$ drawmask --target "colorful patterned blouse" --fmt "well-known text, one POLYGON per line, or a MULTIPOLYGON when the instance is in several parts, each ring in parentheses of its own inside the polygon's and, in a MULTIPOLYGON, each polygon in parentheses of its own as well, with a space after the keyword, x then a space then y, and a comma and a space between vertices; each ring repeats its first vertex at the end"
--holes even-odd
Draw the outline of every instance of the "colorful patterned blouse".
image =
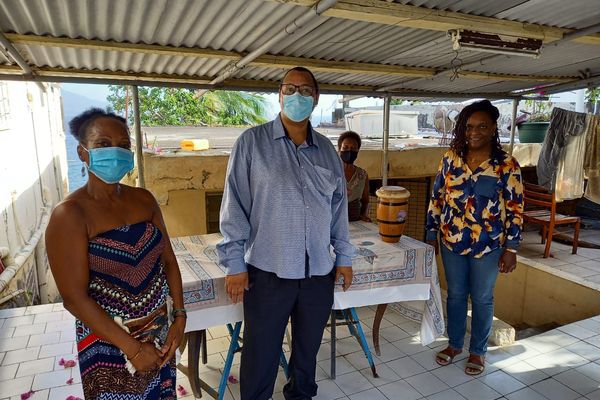
POLYGON ((427 216, 426 231, 426 240, 435 240, 439 230, 445 246, 455 253, 463 255, 471 254, 478 258, 500 247, 517 249, 521 238, 523 203, 523 188, 520 167, 515 158, 505 153, 497 159, 491 158, 484 162, 472 172, 463 160, 450 149, 443 157, 434 183, 427 216))

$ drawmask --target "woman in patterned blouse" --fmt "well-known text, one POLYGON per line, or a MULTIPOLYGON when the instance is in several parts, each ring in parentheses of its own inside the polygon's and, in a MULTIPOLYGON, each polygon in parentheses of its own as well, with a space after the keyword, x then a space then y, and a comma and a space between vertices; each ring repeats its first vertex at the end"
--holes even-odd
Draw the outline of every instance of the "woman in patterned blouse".
POLYGON ((344 131, 338 139, 338 152, 343 162, 347 186, 348 208, 349 221, 371 221, 368 216, 369 196, 369 182, 367 172, 363 169, 354 165, 356 159, 361 146, 361 139, 357 132, 351 131, 344 131))
POLYGON ((484 359, 493 319, 493 291, 498 272, 510 273, 516 268, 516 254, 521 238, 523 203, 521 174, 518 162, 504 151, 500 144, 497 123, 500 111, 487 100, 471 103, 463 109, 458 117, 449 151, 443 156, 434 184, 427 217, 426 241, 441 250, 448 290, 447 306, 449 346, 435 356, 439 365, 448 365, 462 351, 466 329, 467 303, 470 295, 472 306, 471 338, 469 348, 470 355, 464 372, 470 375, 480 375, 484 369, 484 359), (438 233, 442 245, 438 247, 438 233))

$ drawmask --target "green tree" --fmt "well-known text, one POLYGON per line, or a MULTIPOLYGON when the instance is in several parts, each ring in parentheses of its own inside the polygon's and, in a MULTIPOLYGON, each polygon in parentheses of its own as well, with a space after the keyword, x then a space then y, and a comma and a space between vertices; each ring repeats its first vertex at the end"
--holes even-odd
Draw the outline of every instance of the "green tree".
MULTIPOLYGON (((187 89, 156 87, 139 87, 140 115, 142 125, 149 126, 182 126, 205 125, 217 126, 221 125, 234 126, 254 125, 266 122, 265 110, 266 106, 265 98, 257 94, 245 92, 217 90, 207 92, 199 98, 194 98, 195 91, 187 89)), ((117 113, 124 115, 126 102, 128 102, 128 123, 133 124, 133 112, 131 91, 127 94, 125 86, 112 85, 108 87, 110 93, 107 99, 112 109, 117 113)))

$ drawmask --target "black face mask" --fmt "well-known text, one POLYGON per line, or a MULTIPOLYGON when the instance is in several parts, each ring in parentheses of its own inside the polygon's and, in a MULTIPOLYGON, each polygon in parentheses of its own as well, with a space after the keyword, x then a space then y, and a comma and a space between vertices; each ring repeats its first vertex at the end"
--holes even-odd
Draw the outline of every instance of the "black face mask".
POLYGON ((348 150, 350 151, 342 151, 340 152, 340 156, 343 162, 349 164, 353 164, 356 159, 358 155, 358 151, 354 151, 348 150))

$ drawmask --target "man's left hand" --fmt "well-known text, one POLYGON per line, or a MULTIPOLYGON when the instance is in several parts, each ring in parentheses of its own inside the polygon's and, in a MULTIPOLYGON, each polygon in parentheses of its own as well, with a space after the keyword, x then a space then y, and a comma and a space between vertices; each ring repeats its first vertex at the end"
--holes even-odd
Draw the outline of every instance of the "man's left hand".
POLYGON ((502 273, 509 273, 513 271, 516 267, 517 261, 517 257, 516 253, 509 251, 505 249, 499 261, 499 271, 502 273))
POLYGON ((342 287, 345 292, 352 284, 353 274, 352 267, 350 266, 337 266, 336 269, 336 273, 335 280, 337 283, 340 279, 340 277, 343 277, 342 287))

